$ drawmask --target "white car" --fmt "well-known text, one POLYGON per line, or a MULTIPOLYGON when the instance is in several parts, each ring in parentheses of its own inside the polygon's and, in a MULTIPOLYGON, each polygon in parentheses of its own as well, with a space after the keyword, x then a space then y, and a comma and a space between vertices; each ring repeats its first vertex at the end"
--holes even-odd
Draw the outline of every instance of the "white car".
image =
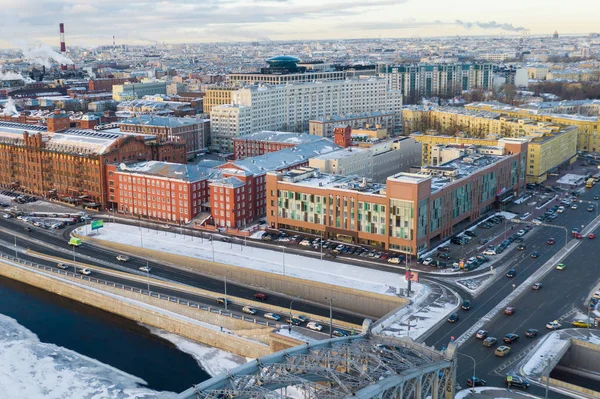
POLYGON ((2 216, 3 218, 7 219, 11 218, 11 215, 9 214, 3 213, 2 216))
POLYGON ((128 256, 120 254, 120 255, 115 256, 117 257, 115 258, 120 261, 125 262, 129 261, 130 258, 128 256))
POLYGON ((68 264, 62 263, 57 263, 57 267, 65 270, 69 268, 70 266, 68 264))
POLYGON ((576 204, 573 204, 571 207, 571 209, 576 210, 578 208, 576 204))
POLYGON ((388 263, 399 264, 400 262, 400 258, 396 257, 390 257, 392 258, 388 258, 388 263))
POLYGON ((140 267, 139 270, 144 272, 149 273, 151 270, 152 269, 148 266, 142 266, 144 267, 140 267))
POLYGON ((546 328, 547 328, 551 330, 557 330, 561 328, 561 324, 556 320, 554 321, 552 321, 546 324, 546 328))
POLYGON ((86 275, 90 275, 91 273, 91 271, 89 269, 85 268, 81 269, 80 269, 76 272, 86 275))
POLYGON ((312 330, 318 331, 322 331, 323 327, 323 326, 313 321, 314 322, 309 322, 306 327, 312 330))
POLYGON ((593 298, 598 299, 600 299, 600 290, 596 291, 593 295, 593 298))
POLYGON ((273 313, 265 313, 264 316, 265 318, 276 321, 278 321, 282 318, 280 316, 273 313))
POLYGON ((517 235, 517 236, 521 237, 526 234, 526 230, 522 229, 520 230, 516 233, 517 235))
POLYGON ((563 213, 565 211, 565 207, 563 206, 559 206, 558 210, 557 208, 557 213, 563 213))
POLYGON ((257 313, 257 310, 248 306, 244 306, 242 309, 242 312, 245 313, 253 315, 257 313))
POLYGON ((497 255, 497 253, 495 249, 487 249, 482 253, 485 255, 497 255))
POLYGON ((311 243, 309 240, 304 240, 300 242, 299 245, 308 247, 309 245, 310 247, 311 243))
POLYGON ((428 258, 427 258, 423 261, 423 265, 427 266, 428 265, 432 264, 433 263, 433 259, 430 257, 428 258))
POLYGON ((308 318, 302 315, 294 315, 291 317, 299 320, 303 323, 307 322, 308 320, 308 318))

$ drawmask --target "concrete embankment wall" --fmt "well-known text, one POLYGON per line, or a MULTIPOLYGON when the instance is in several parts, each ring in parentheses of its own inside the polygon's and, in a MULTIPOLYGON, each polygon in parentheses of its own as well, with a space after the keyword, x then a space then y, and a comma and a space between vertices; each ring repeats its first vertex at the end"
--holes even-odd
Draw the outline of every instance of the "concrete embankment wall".
MULTIPOLYGON (((204 260, 131 246, 109 241, 101 240, 91 237, 75 235, 96 245, 112 249, 116 252, 123 252, 142 257, 150 257, 158 261, 183 267, 203 273, 224 278, 226 275, 229 280, 256 287, 259 290, 278 292, 293 297, 298 297, 324 305, 329 305, 325 298, 335 297, 334 308, 376 319, 399 307, 407 306, 410 302, 405 298, 379 294, 317 282, 290 277, 204 260)), ((307 259, 308 263, 312 259, 307 259)))
POLYGON ((98 284, 80 279, 74 279, 61 275, 60 278, 44 274, 33 269, 29 271, 25 266, 20 267, 3 260, 0 263, 0 275, 62 296, 142 323, 168 331, 207 345, 215 347, 246 357, 257 358, 284 348, 302 344, 302 342, 273 333, 271 328, 255 325, 251 323, 201 311, 178 304, 165 301, 138 293, 125 291, 112 287, 102 287, 102 292, 80 287, 62 279, 75 281, 80 284, 99 289, 98 284), (134 302, 141 302, 179 314, 185 317, 172 316, 134 302), (219 325, 233 333, 220 332, 219 325), (123 299, 109 295, 110 293, 124 297, 123 299), (200 324, 204 322, 214 324, 205 326, 200 324), (124 298, 135 300, 131 301, 124 298), (190 320, 186 321, 187 316, 190 320))

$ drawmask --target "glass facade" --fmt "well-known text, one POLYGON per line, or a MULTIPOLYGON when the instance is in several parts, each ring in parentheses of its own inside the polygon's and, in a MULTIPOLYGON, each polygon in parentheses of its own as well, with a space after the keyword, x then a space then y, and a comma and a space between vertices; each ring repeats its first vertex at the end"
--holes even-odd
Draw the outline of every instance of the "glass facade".
POLYGON ((386 235, 386 207, 385 205, 367 202, 358 201, 358 231, 368 233, 386 235))
POLYGON ((390 226, 391 236, 394 237, 403 239, 412 240, 414 236, 414 228, 415 206, 414 202, 410 201, 391 199, 390 202, 390 226))

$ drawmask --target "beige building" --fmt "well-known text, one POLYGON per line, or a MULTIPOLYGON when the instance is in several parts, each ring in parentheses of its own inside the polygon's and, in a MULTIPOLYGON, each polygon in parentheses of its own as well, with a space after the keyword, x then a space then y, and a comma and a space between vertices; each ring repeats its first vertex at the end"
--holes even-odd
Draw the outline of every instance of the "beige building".
POLYGON ((388 135, 388 130, 380 125, 372 126, 367 124, 364 128, 352 129, 351 136, 362 137, 367 137, 373 139, 385 139, 388 135))
POLYGON ((334 128, 339 125, 351 126, 354 129, 359 129, 367 125, 378 126, 387 129, 388 133, 398 131, 401 125, 401 119, 393 112, 385 112, 376 111, 357 114, 337 115, 329 117, 311 120, 309 122, 309 134, 325 137, 333 137, 334 128))
POLYGON ((209 115, 213 107, 221 105, 226 105, 232 103, 232 92, 236 88, 218 87, 207 89, 203 98, 203 112, 209 115))

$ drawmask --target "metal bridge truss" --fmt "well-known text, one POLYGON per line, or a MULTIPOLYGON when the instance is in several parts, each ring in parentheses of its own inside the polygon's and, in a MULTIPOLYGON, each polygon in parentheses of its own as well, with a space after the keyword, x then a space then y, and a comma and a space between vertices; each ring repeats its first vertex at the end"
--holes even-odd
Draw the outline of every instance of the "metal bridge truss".
POLYGON ((291 387, 305 399, 377 398, 388 399, 420 399, 429 396, 433 399, 441 399, 452 384, 453 376, 453 362, 444 358, 440 353, 415 343, 397 340, 384 343, 379 339, 370 339, 364 336, 351 336, 323 341, 316 344, 299 346, 275 353, 238 367, 226 375, 217 376, 182 393, 177 397, 183 399, 208 399, 259 398, 288 399, 286 387, 291 387))

